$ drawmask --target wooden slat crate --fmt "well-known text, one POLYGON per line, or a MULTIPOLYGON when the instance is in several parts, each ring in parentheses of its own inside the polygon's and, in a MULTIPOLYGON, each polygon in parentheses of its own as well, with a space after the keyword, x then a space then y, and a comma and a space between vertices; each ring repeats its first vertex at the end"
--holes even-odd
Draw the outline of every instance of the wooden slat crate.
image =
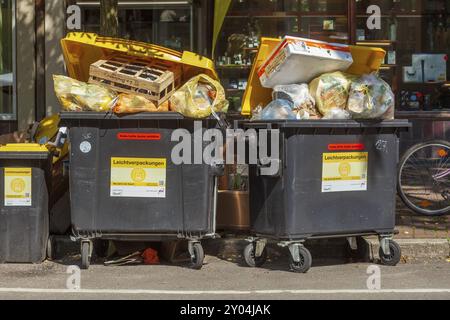
POLYGON ((110 58, 106 60, 100 60, 90 66, 90 83, 101 84, 106 86, 120 93, 130 93, 142 95, 153 102, 158 106, 168 100, 173 93, 181 86, 181 66, 177 64, 155 59, 150 61, 141 59, 137 57, 123 55, 110 58))

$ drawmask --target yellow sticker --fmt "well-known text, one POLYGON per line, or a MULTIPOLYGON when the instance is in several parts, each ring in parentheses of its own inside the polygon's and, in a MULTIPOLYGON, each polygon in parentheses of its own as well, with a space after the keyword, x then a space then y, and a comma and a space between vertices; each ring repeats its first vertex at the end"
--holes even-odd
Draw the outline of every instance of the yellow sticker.
POLYGON ((111 158, 111 191, 110 196, 113 197, 150 198, 166 198, 166 178, 167 160, 165 159, 149 158, 111 158))
POLYGON ((4 168, 4 206, 19 206, 28 207, 32 206, 32 168, 4 168))
POLYGON ((331 192, 367 191, 368 182, 367 178, 368 168, 368 159, 369 157, 367 152, 351 152, 349 153, 323 153, 323 160, 322 192, 326 193, 331 192))

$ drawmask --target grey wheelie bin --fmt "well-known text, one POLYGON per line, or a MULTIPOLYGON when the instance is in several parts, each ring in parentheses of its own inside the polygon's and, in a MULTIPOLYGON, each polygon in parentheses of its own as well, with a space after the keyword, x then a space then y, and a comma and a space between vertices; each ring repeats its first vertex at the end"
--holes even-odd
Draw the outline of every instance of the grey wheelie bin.
POLYGON ((311 121, 284 121, 247 123, 243 126, 248 130, 254 130, 260 140, 271 133, 279 133, 278 145, 268 144, 269 156, 265 159, 260 157, 257 165, 252 165, 250 169, 250 204, 252 235, 249 246, 245 250, 245 260, 249 266, 262 266, 266 259, 265 245, 269 241, 277 242, 281 247, 288 247, 291 254, 290 267, 292 271, 304 273, 310 269, 312 262, 311 254, 304 246, 304 242, 309 239, 346 237, 354 250, 361 236, 378 235, 381 243, 380 256, 382 263, 394 266, 400 261, 401 255, 400 247, 392 240, 395 233, 396 192, 396 173, 399 154, 399 134, 411 126, 407 121, 361 122, 350 121, 309 120, 311 121), (276 173, 265 170, 270 163, 278 163, 276 173), (274 151, 279 151, 279 156, 275 158, 274 151), (272 158, 272 162, 266 161, 272 158))
MULTIPOLYGON (((89 268, 93 239, 132 241, 160 241, 182 239, 188 240, 193 269, 200 269, 203 264, 204 254, 201 239, 215 236, 215 212, 217 185, 217 176, 224 170, 221 164, 175 164, 172 160, 172 150, 179 142, 172 142, 171 137, 175 130, 181 129, 192 138, 186 143, 194 148, 194 120, 188 120, 176 113, 145 113, 120 117, 112 114, 89 112, 85 113, 61 113, 62 125, 69 128, 70 152, 70 189, 73 236, 81 241, 82 267, 89 268)), ((207 129, 217 127, 217 120, 203 120, 201 134, 207 129)), ((205 148, 205 144, 199 146, 205 148)))
POLYGON ((33 144, 12 144, 0 147, 0 193, 2 197, 0 204, 0 263, 42 263, 46 258, 46 249, 49 236, 48 187, 47 183, 50 181, 52 156, 45 146, 33 144))

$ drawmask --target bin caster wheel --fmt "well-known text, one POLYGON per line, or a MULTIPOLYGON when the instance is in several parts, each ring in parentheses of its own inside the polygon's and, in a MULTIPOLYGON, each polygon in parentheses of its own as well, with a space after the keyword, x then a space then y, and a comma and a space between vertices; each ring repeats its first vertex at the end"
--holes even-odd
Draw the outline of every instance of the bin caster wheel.
POLYGON ((256 258, 255 254, 256 248, 255 249, 255 244, 251 243, 244 248, 244 258, 246 263, 249 267, 256 268, 262 267, 266 262, 267 260, 267 251, 265 247, 264 249, 261 256, 256 258))
POLYGON ((54 260, 56 251, 56 243, 53 236, 50 236, 47 241, 47 246, 46 251, 47 259, 50 261, 54 260))
POLYGON ((81 246, 81 269, 85 270, 89 269, 90 265, 90 249, 91 244, 88 242, 83 242, 81 246))
POLYGON ((202 269, 205 255, 204 254, 204 250, 201 244, 202 243, 194 243, 192 246, 192 251, 193 249, 191 260, 191 269, 198 270, 202 269))
POLYGON ((298 273, 307 273, 310 269, 312 265, 312 257, 310 251, 306 248, 302 246, 299 246, 298 249, 299 258, 297 262, 294 258, 291 253, 290 257, 290 267, 291 271, 298 273))
POLYGON ((401 258, 401 247, 395 241, 391 240, 389 242, 390 254, 386 255, 381 247, 380 246, 379 253, 380 259, 382 264, 388 266, 395 266, 400 262, 401 258))

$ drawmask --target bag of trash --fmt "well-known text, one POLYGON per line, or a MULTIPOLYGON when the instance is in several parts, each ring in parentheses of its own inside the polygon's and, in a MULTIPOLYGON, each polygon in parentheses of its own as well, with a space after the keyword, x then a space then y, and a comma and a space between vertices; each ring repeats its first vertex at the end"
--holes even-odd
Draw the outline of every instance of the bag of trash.
POLYGON ((169 110, 168 106, 168 102, 162 104, 158 107, 152 102, 144 97, 139 95, 131 94, 119 94, 116 104, 114 107, 114 113, 119 114, 129 114, 145 112, 168 112, 169 110))
POLYGON ((310 84, 310 93, 316 102, 316 106, 320 113, 325 116, 334 108, 344 110, 346 109, 348 100, 350 87, 353 79, 356 77, 342 72, 335 72, 321 75, 321 76, 313 80, 310 84))
POLYGON ((346 110, 345 110, 338 108, 333 108, 329 110, 328 110, 327 114, 324 115, 323 119, 326 120, 349 120, 352 118, 351 117, 350 113, 346 110))
POLYGON ((103 86, 85 83, 68 77, 55 75, 54 77, 54 87, 56 95, 60 102, 63 110, 68 111, 87 111, 106 112, 111 110, 115 103, 116 93, 103 86))
POLYGON ((354 81, 351 86, 348 104, 348 109, 353 119, 382 119, 385 115, 389 118, 393 117, 389 111, 395 109, 395 96, 390 86, 383 80, 374 73, 370 74, 364 75, 354 81))
POLYGON ((259 118, 261 120, 293 120, 298 119, 296 115, 293 111, 294 106, 292 102, 282 99, 277 99, 268 104, 260 113, 259 118))
POLYGON ((274 100, 281 99, 287 100, 292 102, 294 106, 293 112, 297 114, 297 119, 305 119, 303 120, 312 119, 317 119, 322 118, 316 107, 314 98, 311 95, 307 84, 294 84, 292 85, 279 85, 274 87, 273 96, 274 100))
POLYGON ((226 113, 228 110, 229 103, 225 96, 225 90, 219 82, 214 80, 207 75, 201 74, 191 79, 170 97, 171 110, 180 113, 186 117, 199 119, 208 117, 212 114, 221 112, 226 113))

